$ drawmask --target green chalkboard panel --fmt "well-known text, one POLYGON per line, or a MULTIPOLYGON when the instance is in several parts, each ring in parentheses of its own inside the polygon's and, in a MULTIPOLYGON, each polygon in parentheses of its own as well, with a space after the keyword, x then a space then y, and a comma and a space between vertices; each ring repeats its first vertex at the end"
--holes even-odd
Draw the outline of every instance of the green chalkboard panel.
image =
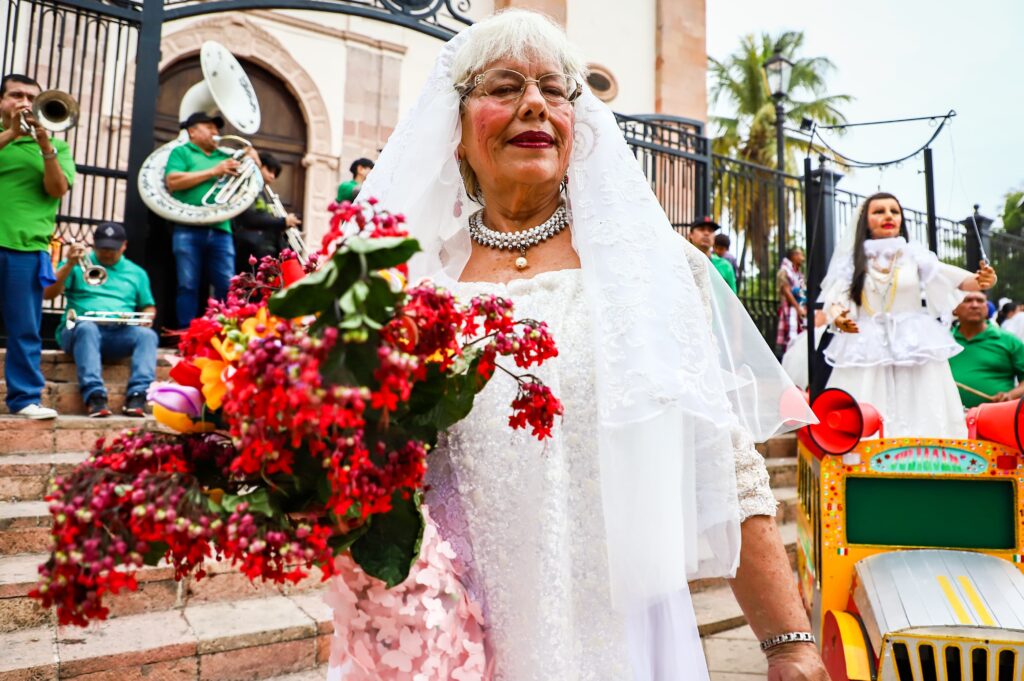
POLYGON ((846 481, 847 544, 853 544, 1009 550, 1016 547, 1015 520, 1017 515, 1013 480, 1004 479, 984 479, 849 477, 846 481))

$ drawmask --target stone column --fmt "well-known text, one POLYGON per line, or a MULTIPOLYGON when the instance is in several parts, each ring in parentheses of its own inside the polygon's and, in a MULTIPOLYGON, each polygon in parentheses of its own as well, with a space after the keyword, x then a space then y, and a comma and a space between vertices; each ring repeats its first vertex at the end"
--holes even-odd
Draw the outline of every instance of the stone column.
POLYGON ((564 27, 566 25, 567 13, 567 0, 495 0, 494 6, 496 11, 504 8, 512 7, 535 10, 546 14, 556 21, 564 27))
POLYGON ((655 112, 707 121, 707 110, 706 72, 707 68, 706 31, 706 0, 656 0, 655 112))

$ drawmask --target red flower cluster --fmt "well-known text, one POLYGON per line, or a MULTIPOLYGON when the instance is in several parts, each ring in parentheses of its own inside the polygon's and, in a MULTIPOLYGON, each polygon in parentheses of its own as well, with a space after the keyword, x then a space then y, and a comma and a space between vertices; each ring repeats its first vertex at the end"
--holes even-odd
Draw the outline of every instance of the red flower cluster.
POLYGON ((402 216, 377 212, 371 205, 333 204, 334 215, 321 252, 324 269, 276 295, 284 278, 281 261, 270 257, 250 263, 255 270, 235 277, 225 302, 211 301, 204 316, 194 320, 179 340, 181 359, 170 372, 177 385, 155 385, 149 393, 159 422, 184 434, 128 433, 108 443, 98 442, 90 458, 70 475, 57 481, 50 497, 55 548, 32 595, 58 610, 61 623, 86 624, 89 619, 106 617, 103 595, 137 587, 131 570, 165 558, 178 576, 203 576, 203 560, 214 556, 227 558, 252 580, 297 581, 315 564, 328 576, 334 569, 334 554, 351 548, 353 557, 369 555, 363 569, 393 585, 401 582, 414 560, 421 525, 417 494, 423 487, 427 454, 441 432, 469 411, 474 397, 498 368, 516 380, 519 387, 509 422, 514 429, 529 426, 538 438, 548 437, 563 406, 535 376, 516 374, 497 363, 499 355, 526 370, 558 355, 553 338, 543 322, 516 319, 511 301, 481 295, 463 305, 449 292, 427 282, 407 289, 405 263, 417 246, 407 237, 402 216))
POLYGON ((524 428, 528 425, 532 426, 532 434, 539 438, 550 437, 554 422, 554 417, 563 415, 563 407, 559 400, 553 395, 549 387, 534 380, 521 380, 519 384, 519 392, 512 404, 513 412, 509 419, 510 426, 515 429, 524 428))
POLYGON ((196 467, 208 467, 223 473, 236 452, 229 440, 218 436, 176 438, 152 433, 126 432, 109 443, 98 441, 88 460, 67 478, 57 478, 47 499, 53 519, 53 537, 56 545, 48 562, 40 567, 40 581, 30 595, 40 600, 44 607, 56 606, 59 623, 85 625, 92 619, 105 619, 110 611, 102 604, 104 595, 138 588, 132 570, 163 557, 172 565, 178 578, 191 573, 203 578, 202 561, 216 554, 232 560, 250 577, 280 582, 301 579, 306 573, 302 568, 317 564, 331 566, 332 553, 326 542, 332 533, 330 528, 305 523, 284 532, 265 516, 247 512, 247 503, 239 503, 230 515, 224 514, 201 488, 196 477, 196 467))

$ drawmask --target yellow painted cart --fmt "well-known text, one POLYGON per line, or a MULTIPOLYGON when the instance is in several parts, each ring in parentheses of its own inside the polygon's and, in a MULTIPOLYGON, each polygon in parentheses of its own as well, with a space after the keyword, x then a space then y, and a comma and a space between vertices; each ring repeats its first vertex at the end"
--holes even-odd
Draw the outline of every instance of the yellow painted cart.
POLYGON ((847 453, 826 453, 807 430, 801 433, 798 467, 798 572, 801 589, 833 681, 1024 681, 1024 459, 1015 449, 986 440, 884 439, 859 440, 847 453))

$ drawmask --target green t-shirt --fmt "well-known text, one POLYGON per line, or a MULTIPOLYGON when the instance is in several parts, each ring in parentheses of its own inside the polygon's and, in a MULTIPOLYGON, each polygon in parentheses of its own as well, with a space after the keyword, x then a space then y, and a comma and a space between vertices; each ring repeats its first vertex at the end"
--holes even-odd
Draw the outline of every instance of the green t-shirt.
POLYGON ((353 201, 359 189, 359 185, 355 179, 340 183, 337 194, 337 202, 349 201, 353 201))
MULTIPOLYGON (((208 154, 190 141, 174 148, 168 158, 165 169, 165 175, 177 172, 193 172, 206 170, 215 166, 225 159, 232 157, 218 148, 208 154)), ((216 182, 218 178, 212 178, 188 189, 172 192, 172 196, 184 203, 195 206, 201 206, 203 197, 216 182)), ((221 222, 205 225, 205 227, 218 229, 231 233, 230 219, 221 222)))
POLYGON ((737 292, 737 285, 735 273, 730 262, 716 254, 712 253, 710 257, 712 264, 726 282, 732 291, 735 293, 737 292))
MULTIPOLYGON (((1024 380, 1024 343, 1014 335, 1003 331, 989 323, 987 328, 970 340, 966 339, 957 326, 953 331, 954 339, 963 347, 963 351, 948 359, 954 380, 986 394, 993 395, 1013 389, 1017 381, 1024 380)), ((964 406, 969 408, 985 403, 984 399, 961 389, 960 394, 964 406)))
MULTIPOLYGON (((40 149, 33 137, 20 136, 0 150, 0 247, 26 252, 44 251, 49 249, 60 199, 49 196, 44 189, 43 180, 45 169, 40 149)), ((76 173, 75 164, 68 144, 62 140, 51 138, 51 143, 57 154, 57 160, 70 186, 74 181, 76 173)))
MULTIPOLYGON (((79 315, 88 312, 134 312, 155 304, 147 273, 140 267, 126 258, 122 257, 113 267, 106 267, 108 278, 102 285, 94 286, 86 284, 82 276, 81 267, 75 266, 65 283, 65 294, 67 301, 67 309, 73 309, 79 315)), ((60 344, 61 332, 65 328, 66 312, 57 328, 57 340, 60 344)))

